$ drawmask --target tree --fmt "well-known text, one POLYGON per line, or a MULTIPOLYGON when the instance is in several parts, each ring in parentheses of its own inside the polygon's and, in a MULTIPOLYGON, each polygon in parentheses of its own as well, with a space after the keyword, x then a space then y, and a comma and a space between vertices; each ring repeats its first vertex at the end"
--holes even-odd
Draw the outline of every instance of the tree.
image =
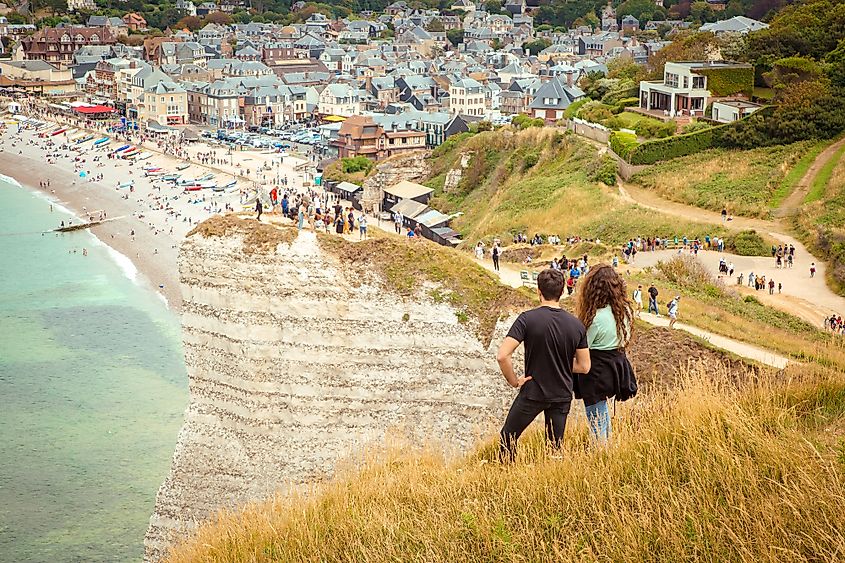
POLYGON ((433 18, 429 23, 427 30, 433 32, 442 32, 445 30, 442 21, 438 18, 433 18))
POLYGON ((845 89, 845 38, 839 42, 838 47, 826 55, 825 59, 826 65, 826 72, 835 88, 845 89))
POLYGON ((532 41, 523 43, 522 48, 528 50, 530 54, 535 56, 545 49, 551 45, 550 41, 543 39, 539 39, 532 41))
POLYGON ((213 12, 208 14, 203 21, 203 26, 212 23, 218 25, 229 25, 234 22, 232 16, 222 12, 213 12))
POLYGON ((484 4, 484 9, 490 14, 497 14, 501 13, 502 9, 502 0, 487 0, 484 4))
POLYGON ((193 31, 200 29, 202 26, 202 22, 200 18, 196 16, 185 16, 178 21, 174 26, 180 29, 187 29, 193 31))
POLYGON ((631 15, 639 20, 642 24, 653 19, 665 19, 666 11, 661 7, 657 7, 652 0, 626 0, 617 8, 617 16, 621 18, 627 15, 631 15))
POLYGON ((719 53, 718 45, 714 34, 707 32, 692 32, 685 34, 679 34, 673 42, 659 50, 649 58, 648 67, 650 76, 655 79, 662 78, 666 61, 700 61, 713 60, 719 53))
POLYGON ((446 32, 447 40, 455 47, 464 42, 464 30, 459 28, 451 29, 446 32))

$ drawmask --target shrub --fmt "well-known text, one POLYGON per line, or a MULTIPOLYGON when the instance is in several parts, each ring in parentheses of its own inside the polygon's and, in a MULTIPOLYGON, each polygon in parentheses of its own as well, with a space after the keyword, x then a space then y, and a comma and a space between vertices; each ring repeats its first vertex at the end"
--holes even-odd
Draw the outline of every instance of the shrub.
POLYGON ((613 151, 622 158, 629 162, 631 154, 636 150, 639 145, 636 135, 632 134, 615 131, 610 135, 610 146, 613 151))
POLYGON ((524 155, 522 162, 522 170, 525 171, 535 166, 538 162, 540 157, 539 152, 535 151, 531 151, 524 155))
POLYGON ((608 186, 615 186, 616 184, 618 166, 616 160, 612 156, 605 154, 601 159, 597 168, 593 175, 593 179, 603 183, 608 186))
POLYGON ((591 100, 584 98, 573 103, 568 106, 564 112, 564 118, 571 119, 578 116, 578 113, 581 108, 591 100))
POLYGON ((638 97, 630 97, 628 98, 623 98, 619 100, 616 104, 617 107, 621 107, 623 108, 627 107, 638 106, 640 101, 638 97))
POLYGON ((674 257, 666 262, 660 261, 657 265, 657 270, 669 281, 679 287, 694 293, 704 292, 708 294, 721 294, 723 290, 721 283, 716 280, 705 265, 695 257, 687 255, 674 257))
POLYGON ((735 251, 736 254, 743 256, 765 256, 769 254, 769 248, 763 238, 754 230, 744 230, 729 238, 726 241, 727 246, 735 251))
POLYGON ((514 117, 512 121, 512 124, 519 129, 522 130, 532 127, 542 127, 545 125, 545 121, 541 118, 536 118, 536 119, 524 114, 521 114, 514 117))
POLYGON ((345 158, 342 159, 342 172, 350 174, 363 171, 366 175, 372 170, 375 164, 374 162, 366 157, 358 156, 359 157, 345 158))
POLYGON ((681 129, 684 134, 692 133, 706 129, 712 127, 709 123, 702 121, 696 121, 686 125, 681 129))

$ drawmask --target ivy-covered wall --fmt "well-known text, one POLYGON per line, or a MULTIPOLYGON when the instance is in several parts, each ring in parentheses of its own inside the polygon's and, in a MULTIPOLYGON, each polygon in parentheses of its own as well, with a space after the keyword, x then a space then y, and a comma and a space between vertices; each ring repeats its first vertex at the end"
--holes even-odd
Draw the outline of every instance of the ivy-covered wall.
POLYGON ((717 97, 741 94, 748 96, 750 98, 753 93, 754 81, 754 70, 751 66, 747 68, 714 68, 710 69, 694 70, 694 72, 707 77, 707 88, 711 93, 711 95, 717 97))

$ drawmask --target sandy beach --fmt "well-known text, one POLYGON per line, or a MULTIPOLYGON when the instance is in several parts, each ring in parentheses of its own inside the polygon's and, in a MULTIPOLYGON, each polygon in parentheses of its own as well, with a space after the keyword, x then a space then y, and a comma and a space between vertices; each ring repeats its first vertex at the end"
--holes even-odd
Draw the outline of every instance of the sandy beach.
MULTIPOLYGON (((137 137, 127 140, 115 137, 96 148, 92 141, 77 144, 72 140, 88 130, 98 139, 108 135, 100 131, 73 127, 56 136, 39 137, 57 128, 48 126, 37 131, 10 124, 0 131, 0 173, 13 177, 24 187, 41 191, 82 218, 104 211, 109 220, 90 229, 100 240, 131 260, 140 274, 140 282, 148 285, 164 297, 171 308, 179 310, 181 303, 177 263, 179 242, 195 225, 213 215, 230 211, 251 210, 250 196, 257 190, 269 191, 270 185, 285 183, 294 192, 303 186, 304 173, 295 169, 304 160, 267 151, 235 151, 231 153, 199 141, 184 147, 150 140, 143 142, 137 137), (144 167, 158 167, 168 173, 177 173, 182 178, 198 178, 212 173, 219 186, 237 180, 237 187, 228 192, 217 192, 207 189, 185 193, 182 187, 144 174, 144 167), (152 155, 145 160, 131 161, 108 157, 109 153, 126 144, 134 144, 152 155), (119 183, 133 181, 133 187, 119 187, 119 183), (188 169, 176 170, 189 163, 188 169), (177 156, 162 151, 175 152, 177 156)), ((59 122, 39 115, 40 120, 59 122)))

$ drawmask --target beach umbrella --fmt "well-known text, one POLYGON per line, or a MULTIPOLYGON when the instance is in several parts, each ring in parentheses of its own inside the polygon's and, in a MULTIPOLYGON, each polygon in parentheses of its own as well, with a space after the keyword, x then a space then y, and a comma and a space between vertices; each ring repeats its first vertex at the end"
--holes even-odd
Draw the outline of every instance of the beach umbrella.
POLYGON ((79 176, 83 178, 87 176, 87 173, 83 171, 84 172, 80 172, 79 176))

